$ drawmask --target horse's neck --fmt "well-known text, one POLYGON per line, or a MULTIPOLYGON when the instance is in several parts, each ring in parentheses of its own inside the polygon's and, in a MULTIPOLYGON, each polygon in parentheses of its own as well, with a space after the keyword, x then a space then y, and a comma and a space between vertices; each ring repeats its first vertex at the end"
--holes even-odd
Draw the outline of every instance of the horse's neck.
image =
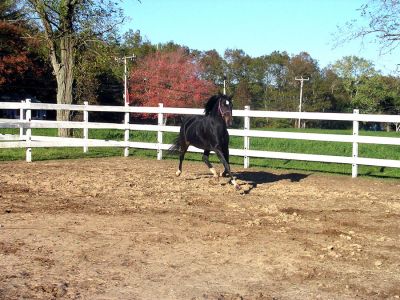
POLYGON ((219 111, 218 107, 217 105, 209 115, 209 117, 222 122, 224 123, 223 119, 219 111))
POLYGON ((215 116, 214 114, 212 115, 207 116, 214 122, 220 126, 223 130, 227 130, 227 128, 226 124, 224 120, 221 116, 220 114, 216 114, 215 116))

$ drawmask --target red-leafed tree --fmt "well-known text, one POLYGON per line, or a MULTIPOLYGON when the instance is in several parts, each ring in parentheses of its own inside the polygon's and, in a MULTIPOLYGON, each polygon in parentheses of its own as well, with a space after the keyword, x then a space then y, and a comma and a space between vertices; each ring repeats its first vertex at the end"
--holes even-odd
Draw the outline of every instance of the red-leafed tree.
POLYGON ((13 82, 22 77, 26 71, 33 67, 33 63, 29 56, 29 51, 27 43, 23 38, 23 30, 20 26, 13 25, 3 21, 0 21, 0 36, 2 41, 1 44, 0 69, 0 85, 13 82))
POLYGON ((6 21, 0 20, 0 94, 17 94, 21 97, 25 95, 36 96, 41 96, 50 95, 54 88, 50 79, 51 73, 49 67, 39 53, 40 49, 39 40, 34 37, 34 33, 23 21, 11 23, 6 21), (43 89, 38 89, 38 87, 46 87, 43 89), (33 36, 30 38, 25 38, 28 36, 33 36))
POLYGON ((158 52, 152 53, 143 58, 131 72, 130 83, 130 90, 129 100, 131 105, 152 106, 158 106, 158 103, 162 103, 166 106, 175 107, 200 107, 209 96, 216 92, 217 88, 213 83, 202 78, 203 69, 200 63, 183 49, 178 49, 170 52, 158 52))

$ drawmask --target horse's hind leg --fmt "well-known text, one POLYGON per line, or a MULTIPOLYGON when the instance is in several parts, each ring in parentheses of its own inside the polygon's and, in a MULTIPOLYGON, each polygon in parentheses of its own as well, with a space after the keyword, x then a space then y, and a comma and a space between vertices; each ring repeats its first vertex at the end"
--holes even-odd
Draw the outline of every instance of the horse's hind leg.
POLYGON ((209 169, 212 173, 214 178, 218 178, 218 175, 216 171, 212 165, 209 161, 209 158, 210 150, 204 150, 204 152, 202 158, 205 163, 209 169))
POLYGON ((176 173, 176 176, 180 176, 182 172, 182 166, 185 154, 186 153, 189 146, 188 144, 184 143, 182 143, 179 157, 179 165, 178 169, 176 173))

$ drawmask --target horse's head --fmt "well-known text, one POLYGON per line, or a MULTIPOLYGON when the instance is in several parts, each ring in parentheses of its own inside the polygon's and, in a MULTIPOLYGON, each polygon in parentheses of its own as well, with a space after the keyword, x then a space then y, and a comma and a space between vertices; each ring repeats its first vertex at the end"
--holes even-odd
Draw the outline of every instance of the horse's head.
POLYGON ((232 125, 233 118, 232 117, 232 110, 233 106, 232 101, 232 97, 227 96, 222 94, 218 102, 218 111, 228 127, 232 125))
POLYGON ((232 97, 226 95, 220 94, 211 97, 208 101, 205 106, 205 113, 206 115, 210 115, 214 117, 222 117, 228 127, 232 125, 232 97))

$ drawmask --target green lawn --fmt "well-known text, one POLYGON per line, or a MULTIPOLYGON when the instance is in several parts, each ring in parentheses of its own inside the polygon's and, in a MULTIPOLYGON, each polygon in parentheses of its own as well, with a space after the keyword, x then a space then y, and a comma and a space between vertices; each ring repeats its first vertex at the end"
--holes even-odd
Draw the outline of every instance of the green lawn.
MULTIPOLYGON (((351 156, 352 150, 352 143, 312 141, 266 138, 250 138, 250 149, 255 150, 329 155, 346 156, 351 156)), ((318 172, 325 172, 351 175, 351 165, 288 160, 270 159, 250 158, 250 166, 318 172)), ((66 159, 71 158, 94 157, 123 156, 123 148, 89 148, 89 152, 85 154, 80 146, 79 148, 32 148, 32 157, 34 161, 54 159, 66 159)), ((400 160, 400 146, 365 144, 359 144, 359 156, 364 157, 400 160)), ((400 169, 363 166, 359 166, 359 175, 383 177, 400 178, 400 169)), ((89 130, 89 138, 113 140, 123 140, 124 130, 100 130, 89 130)), ((0 149, 0 161, 25 160, 25 149, 0 149)), ((130 136, 130 141, 157 142, 157 132, 131 131, 130 136)), ((335 134, 352 134, 351 130, 332 130, 310 129, 288 129, 274 129, 274 131, 282 131, 316 133, 335 134)), ((400 133, 392 132, 382 132, 360 131, 360 135, 365 135, 395 137, 400 137, 400 133)), ((130 149, 130 155, 156 157, 156 150, 150 150, 130 149)), ((33 129, 31 134, 53 136, 57 133, 57 129, 33 129)), ((231 136, 230 148, 243 148, 243 138, 231 136)), ((177 135, 174 133, 164 133, 164 143, 171 143, 177 135)), ((188 152, 186 159, 200 161, 202 155, 188 152)), ((231 164, 236 165, 243 165, 243 157, 231 157, 231 164)), ((0 133, 9 133, 18 134, 19 129, 0 129, 0 133)), ((82 130, 74 130, 74 137, 82 137, 82 130)), ((178 159, 165 152, 164 157, 168 159, 178 159)), ((213 154, 212 161, 216 163, 217 159, 213 154)))

